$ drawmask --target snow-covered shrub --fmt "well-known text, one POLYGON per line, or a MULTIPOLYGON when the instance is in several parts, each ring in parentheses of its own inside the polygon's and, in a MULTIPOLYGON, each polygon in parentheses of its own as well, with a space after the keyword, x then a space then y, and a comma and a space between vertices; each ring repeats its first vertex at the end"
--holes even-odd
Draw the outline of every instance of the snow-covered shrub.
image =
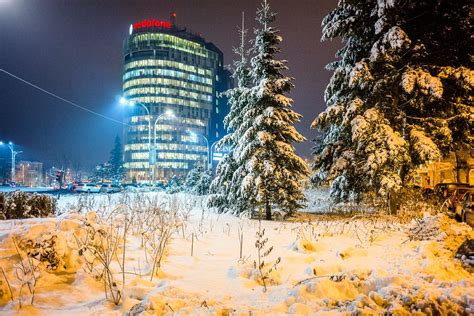
POLYGON ((183 185, 185 191, 193 194, 200 195, 204 195, 208 194, 209 190, 212 180, 212 170, 207 170, 201 165, 199 165, 193 169, 189 171, 183 185))
POLYGON ((399 221, 403 223, 407 223, 415 219, 421 219, 424 213, 436 214, 436 210, 432 202, 424 197, 421 190, 410 188, 404 188, 398 192, 392 192, 389 197, 388 202, 389 203, 387 212, 392 215, 396 215, 399 221))
POLYGON ((118 246, 121 239, 118 227, 112 223, 104 225, 98 224, 98 219, 95 213, 90 213, 83 222, 82 226, 82 230, 76 238, 79 256, 84 260, 86 269, 85 270, 93 274, 95 277, 103 282, 106 297, 111 299, 114 304, 118 305, 122 298, 122 290, 120 290, 115 280, 111 265, 117 256, 118 246))
POLYGON ((81 194, 77 200, 77 202, 75 205, 71 205, 70 208, 79 212, 89 212, 95 209, 97 203, 94 196, 93 196, 89 194, 81 194))
POLYGON ((35 259, 40 262, 44 264, 48 270, 57 270, 61 263, 61 260, 55 248, 58 235, 52 235, 48 238, 49 237, 44 238, 39 242, 34 241, 30 239, 25 239, 21 240, 19 244, 19 248, 26 252, 28 256, 35 259))
POLYGON ((175 175, 168 181, 168 183, 166 188, 166 192, 172 194, 176 193, 184 191, 183 190, 183 179, 175 175))
POLYGON ((53 215, 56 210, 56 200, 48 196, 39 194, 17 191, 4 194, 0 192, 0 219, 11 219, 32 218, 47 217, 53 215))

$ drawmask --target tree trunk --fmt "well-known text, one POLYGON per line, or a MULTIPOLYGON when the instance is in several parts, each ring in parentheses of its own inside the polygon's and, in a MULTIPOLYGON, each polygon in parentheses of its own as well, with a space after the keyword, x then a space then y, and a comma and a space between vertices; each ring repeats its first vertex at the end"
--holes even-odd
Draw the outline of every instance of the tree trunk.
POLYGON ((266 196, 265 201, 266 220, 271 220, 272 218, 271 209, 269 201, 268 196, 266 196))
POLYGON ((458 153, 459 152, 455 150, 454 152, 455 158, 455 162, 456 178, 456 182, 459 183, 461 182, 460 177, 460 172, 459 172, 461 168, 461 162, 458 153))

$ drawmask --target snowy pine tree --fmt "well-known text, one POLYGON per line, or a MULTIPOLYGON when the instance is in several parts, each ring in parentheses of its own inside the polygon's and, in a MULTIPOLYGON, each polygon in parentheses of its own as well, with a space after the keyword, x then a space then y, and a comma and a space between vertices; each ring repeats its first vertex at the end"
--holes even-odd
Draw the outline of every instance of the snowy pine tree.
POLYGON ((193 194, 200 195, 204 195, 208 194, 212 179, 212 174, 211 170, 205 169, 202 164, 198 164, 196 167, 189 171, 186 178, 183 186, 185 191, 193 194))
POLYGON ((271 218, 271 208, 277 208, 290 213, 301 207, 305 199, 302 192, 301 181, 308 175, 307 164, 299 157, 295 153, 292 142, 302 142, 305 138, 295 130, 293 124, 302 117, 291 109, 293 100, 286 96, 293 87, 292 78, 285 76, 281 73, 287 69, 286 62, 276 59, 275 55, 280 52, 279 45, 282 39, 277 30, 269 25, 275 20, 275 14, 270 10, 269 3, 265 0, 257 13, 257 21, 260 27, 254 31, 256 36, 253 47, 254 56, 251 60, 251 76, 253 84, 249 92, 248 100, 240 111, 241 120, 235 131, 235 142, 234 156, 237 167, 235 174, 239 179, 240 184, 239 197, 247 208, 241 211, 254 211, 260 206, 264 207, 267 220, 271 218))
POLYGON ((123 179, 125 175, 125 170, 123 164, 123 157, 121 141, 119 136, 116 136, 114 146, 115 147, 111 150, 107 175, 111 180, 119 181, 123 179))
POLYGON ((327 109, 316 118, 313 124, 321 133, 315 148, 314 177, 315 182, 332 181, 332 197, 338 200, 360 199, 363 193, 374 191, 381 195, 398 190, 406 184, 412 170, 421 164, 438 160, 454 151, 472 147, 473 141, 474 113, 472 103, 472 93, 474 81, 470 51, 472 28, 469 13, 469 1, 429 0, 412 1, 390 0, 355 0, 342 2, 323 20, 323 40, 341 37, 346 44, 337 54, 339 60, 327 66, 334 73, 325 93, 327 109))
POLYGON ((234 156, 234 150, 237 143, 239 141, 235 131, 242 123, 243 118, 242 114, 243 108, 247 105, 248 101, 249 87, 251 83, 248 52, 246 46, 246 40, 245 17, 243 12, 242 17, 242 26, 239 32, 241 40, 240 47, 233 49, 238 58, 233 64, 233 77, 237 83, 236 87, 227 91, 226 94, 229 99, 230 110, 224 121, 228 134, 217 144, 217 148, 223 150, 227 151, 216 170, 216 175, 211 185, 210 189, 211 195, 209 201, 209 206, 216 207, 219 212, 227 212, 238 213, 245 209, 244 202, 244 198, 239 196, 241 179, 240 175, 236 174, 237 166, 234 156))
POLYGON ((166 188, 166 192, 170 194, 173 194, 178 193, 183 191, 183 182, 184 182, 182 178, 176 175, 173 175, 168 181, 166 188))

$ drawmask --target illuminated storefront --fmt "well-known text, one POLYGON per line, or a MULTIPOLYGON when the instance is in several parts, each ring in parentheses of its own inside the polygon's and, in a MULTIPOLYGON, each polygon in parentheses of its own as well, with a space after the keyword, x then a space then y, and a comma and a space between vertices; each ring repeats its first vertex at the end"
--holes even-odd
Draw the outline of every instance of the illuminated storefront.
POLYGON ((230 88, 230 76, 223 66, 223 54, 214 44, 205 41, 202 37, 177 26, 174 22, 159 21, 154 19, 141 21, 130 26, 130 35, 124 42, 123 92, 126 99, 145 105, 150 113, 150 118, 143 107, 137 106, 127 111, 125 118, 125 137, 124 156, 127 179, 148 182, 152 180, 165 181, 174 175, 183 176, 198 162, 206 162, 208 158, 208 139, 210 145, 225 134, 223 119, 228 111, 227 100, 219 94, 230 88), (149 152, 148 125, 150 120, 152 129, 150 142, 157 145, 149 152), (168 111, 174 112, 175 118, 162 115, 168 111))

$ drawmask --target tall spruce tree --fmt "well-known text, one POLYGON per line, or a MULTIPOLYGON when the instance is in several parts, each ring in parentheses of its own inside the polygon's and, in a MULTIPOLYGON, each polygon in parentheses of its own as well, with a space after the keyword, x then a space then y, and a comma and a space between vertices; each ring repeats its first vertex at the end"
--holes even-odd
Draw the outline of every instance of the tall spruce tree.
POLYGON ((445 157, 454 151, 472 147, 473 143, 474 116, 472 91, 474 87, 474 73, 472 69, 472 23, 469 1, 431 0, 354 0, 339 2, 338 7, 323 20, 323 40, 341 37, 346 45, 337 53, 338 60, 327 66, 334 72, 325 94, 327 109, 316 118, 312 126, 321 132, 315 147, 314 182, 332 181, 332 196, 336 201, 358 200, 366 192, 376 192, 383 196, 388 192, 400 190, 406 183, 413 169, 419 165, 445 157))
POLYGON ((123 179, 125 175, 125 172, 123 164, 123 157, 121 141, 119 136, 116 136, 114 144, 114 148, 112 149, 110 153, 109 166, 109 170, 107 171, 108 175, 109 178, 113 180, 119 181, 123 179))
POLYGON ((242 211, 254 211, 260 206, 264 207, 267 220, 271 218, 271 210, 275 207, 290 213, 301 207, 305 200, 302 191, 301 182, 308 174, 307 166, 303 159, 296 155, 292 143, 304 141, 304 137, 296 131, 293 125, 302 117, 291 109, 293 100, 285 95, 293 88, 292 78, 285 76, 281 73, 287 70, 286 61, 275 59, 280 50, 279 45, 283 39, 275 28, 271 27, 271 23, 275 21, 275 15, 271 10, 267 0, 264 0, 261 7, 257 12, 257 21, 259 26, 255 31, 256 36, 253 47, 254 56, 251 60, 251 74, 253 85, 250 90, 245 103, 239 114, 241 120, 235 131, 236 140, 234 152, 234 157, 238 167, 235 173, 240 179, 239 197, 244 199, 246 208, 242 211))
POLYGON ((211 195, 209 201, 210 207, 216 207, 219 212, 223 212, 240 213, 245 207, 245 199, 239 195, 241 179, 240 175, 236 174, 237 164, 234 157, 236 144, 239 140, 234 131, 241 125, 243 120, 242 111, 245 106, 248 102, 249 88, 251 81, 249 66, 249 61, 246 38, 247 32, 245 28, 245 16, 242 12, 242 25, 239 31, 241 41, 239 47, 233 50, 238 57, 233 64, 233 77, 238 85, 234 88, 229 90, 225 93, 229 99, 230 111, 223 121, 229 133, 217 144, 217 148, 227 152, 219 164, 216 170, 216 175, 213 181, 210 188, 211 195))

